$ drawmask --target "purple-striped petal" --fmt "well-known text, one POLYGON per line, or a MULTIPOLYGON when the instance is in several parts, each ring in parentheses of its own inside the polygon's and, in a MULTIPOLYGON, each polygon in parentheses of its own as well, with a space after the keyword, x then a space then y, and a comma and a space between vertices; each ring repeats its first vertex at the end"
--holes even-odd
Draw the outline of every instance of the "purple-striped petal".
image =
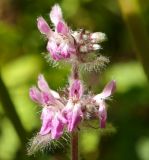
POLYGON ((63 57, 61 54, 61 51, 57 45, 55 41, 48 41, 47 45, 47 49, 48 51, 51 55, 53 59, 57 61, 64 58, 63 57))
POLYGON ((41 129, 39 133, 42 135, 46 135, 47 134, 51 131, 52 127, 52 121, 53 115, 54 113, 47 108, 43 108, 41 116, 42 121, 42 125, 41 129))
POLYGON ((42 105, 43 103, 43 101, 42 96, 40 92, 36 87, 32 87, 31 89, 30 87, 29 94, 30 98, 35 102, 36 102, 42 105))
POLYGON ((63 133, 64 124, 59 120, 57 115, 55 115, 52 121, 51 137, 53 139, 58 139, 63 133))
POLYGON ((100 128, 105 128, 106 127, 107 113, 106 109, 106 105, 104 101, 101 101, 99 105, 99 114, 100 124, 100 128))
POLYGON ((115 80, 113 80, 111 81, 107 84, 102 92, 102 94, 103 98, 107 98, 107 97, 111 96, 112 92, 113 94, 116 88, 116 84, 115 80))
POLYGON ((41 73, 38 77, 38 86, 41 91, 45 92, 49 92, 50 90, 50 89, 47 82, 46 81, 43 75, 41 73))
POLYGON ((83 114, 81 110, 81 105, 79 104, 75 104, 74 107, 73 107, 71 112, 69 113, 68 114, 68 131, 71 132, 75 129, 80 122, 83 116, 83 114))
POLYGON ((51 30, 49 26, 46 21, 45 21, 43 17, 38 17, 37 20, 37 26, 39 30, 42 34, 46 34, 47 35, 51 30))
POLYGON ((92 98, 98 103, 99 103, 103 100, 104 100, 110 96, 111 96, 111 94, 115 91, 116 87, 116 82, 113 80, 107 84, 104 89, 100 94, 98 94, 92 98))
POLYGON ((50 93, 46 92, 41 92, 42 98, 45 105, 55 105, 56 101, 56 100, 50 93))
POLYGON ((67 25, 61 21, 59 21, 56 27, 56 31, 59 33, 61 33, 65 35, 68 33, 69 33, 69 29, 67 25))
POLYGON ((75 97, 79 99, 79 97, 80 99, 83 93, 83 85, 82 85, 80 80, 73 80, 75 81, 71 84, 69 94, 70 97, 75 97))
POLYGON ((50 14, 51 21, 53 22, 56 27, 58 23, 58 22, 62 20, 62 18, 63 20, 62 13, 60 6, 57 4, 53 6, 51 11, 50 14))

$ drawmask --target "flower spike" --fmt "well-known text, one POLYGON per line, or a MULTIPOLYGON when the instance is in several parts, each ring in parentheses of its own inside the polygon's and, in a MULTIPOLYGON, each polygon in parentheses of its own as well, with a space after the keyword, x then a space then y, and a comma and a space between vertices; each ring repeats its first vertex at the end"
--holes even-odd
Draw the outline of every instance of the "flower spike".
POLYGON ((99 119, 99 128, 106 128, 107 114, 107 109, 106 102, 114 92, 116 88, 116 82, 113 80, 108 83, 104 88, 101 93, 95 95, 91 92, 84 91, 84 87, 82 82, 79 77, 80 66, 83 65, 91 71, 100 68, 106 66, 104 65, 110 61, 105 57, 96 55, 99 53, 92 55, 92 52, 99 50, 101 47, 100 43, 106 39, 106 35, 100 32, 96 32, 92 33, 83 29, 78 30, 74 31, 70 28, 64 20, 61 8, 58 4, 53 6, 49 15, 51 21, 54 25, 54 28, 52 30, 43 17, 37 18, 37 26, 39 31, 46 37, 47 41, 47 50, 54 61, 66 60, 70 62, 72 66, 72 71, 70 80, 67 89, 62 92, 63 96, 58 93, 50 88, 46 80, 41 73, 38 77, 37 86, 30 88, 29 95, 31 99, 41 107, 41 128, 39 132, 36 136, 31 143, 31 151, 38 150, 38 148, 42 149, 46 146, 52 141, 58 140, 62 138, 64 132, 71 133, 72 135, 72 146, 77 144, 74 140, 76 140, 78 136, 76 136, 79 130, 81 125, 86 120, 97 118, 99 119))

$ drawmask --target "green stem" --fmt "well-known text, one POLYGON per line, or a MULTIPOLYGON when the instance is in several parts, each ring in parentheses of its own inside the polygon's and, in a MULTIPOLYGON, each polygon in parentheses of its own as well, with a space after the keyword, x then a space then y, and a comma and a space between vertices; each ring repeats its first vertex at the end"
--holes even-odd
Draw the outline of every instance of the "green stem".
POLYGON ((147 32, 144 24, 143 19, 141 16, 141 9, 138 0, 118 0, 119 4, 122 14, 123 17, 127 25, 131 35, 135 50, 136 50, 137 57, 141 62, 143 66, 145 72, 149 81, 149 64, 148 66, 149 58, 149 38, 147 34, 147 32))
POLYGON ((3 109, 6 115, 9 119, 13 125, 17 133, 22 145, 24 146, 26 141, 27 134, 26 131, 23 126, 15 109, 15 107, 12 101, 5 85, 0 75, 0 97, 3 109))

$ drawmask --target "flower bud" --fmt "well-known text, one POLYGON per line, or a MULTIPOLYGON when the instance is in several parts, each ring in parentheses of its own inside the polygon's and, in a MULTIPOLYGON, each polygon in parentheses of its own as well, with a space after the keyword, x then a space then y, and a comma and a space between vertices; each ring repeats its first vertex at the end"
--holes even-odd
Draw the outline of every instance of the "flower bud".
POLYGON ((101 49, 101 46, 98 44, 94 44, 92 45, 93 49, 93 50, 97 50, 101 49))
POLYGON ((84 34, 83 33, 82 38, 83 40, 87 41, 89 39, 88 35, 84 34))
POLYGON ((79 51, 85 53, 89 52, 101 49, 101 46, 98 44, 88 44, 80 46, 79 50, 81 50, 79 51))
POLYGON ((98 43, 102 42, 106 40, 106 35, 104 33, 100 32, 94 32, 96 33, 92 33, 90 36, 91 42, 94 43, 98 43))
POLYGON ((83 53, 88 52, 88 49, 86 45, 82 45, 82 47, 81 45, 79 49, 81 53, 82 51, 83 53))

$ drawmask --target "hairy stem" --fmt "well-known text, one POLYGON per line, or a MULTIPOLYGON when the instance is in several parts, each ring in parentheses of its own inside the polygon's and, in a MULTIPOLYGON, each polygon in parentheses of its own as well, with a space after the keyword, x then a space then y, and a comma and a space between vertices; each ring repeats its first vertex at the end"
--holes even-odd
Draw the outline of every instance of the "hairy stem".
POLYGON ((71 142, 71 160, 78 160, 79 159, 78 156, 78 131, 76 131, 72 133, 71 142))
POLYGON ((72 78, 75 79, 79 79, 79 74, 78 69, 79 71, 78 67, 78 63, 76 62, 74 62, 72 66, 72 78))

